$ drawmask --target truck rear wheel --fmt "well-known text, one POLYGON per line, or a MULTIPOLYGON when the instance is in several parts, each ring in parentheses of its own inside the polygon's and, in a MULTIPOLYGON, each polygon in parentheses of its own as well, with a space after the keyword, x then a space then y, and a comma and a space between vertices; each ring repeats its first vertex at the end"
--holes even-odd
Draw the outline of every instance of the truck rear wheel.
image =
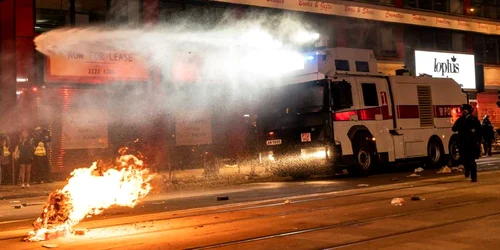
POLYGON ((376 161, 374 146, 370 144, 365 144, 360 146, 355 155, 356 167, 355 165, 355 169, 357 174, 365 176, 371 174, 374 170, 374 168, 376 161))
POLYGON ((427 151, 427 161, 430 166, 434 168, 437 168, 442 167, 445 157, 444 150, 441 142, 437 139, 431 139, 428 144, 427 151))
POLYGON ((449 159, 450 157, 449 163, 450 167, 454 167, 460 165, 460 159, 459 146, 457 136, 453 136, 450 140, 449 145, 449 159))

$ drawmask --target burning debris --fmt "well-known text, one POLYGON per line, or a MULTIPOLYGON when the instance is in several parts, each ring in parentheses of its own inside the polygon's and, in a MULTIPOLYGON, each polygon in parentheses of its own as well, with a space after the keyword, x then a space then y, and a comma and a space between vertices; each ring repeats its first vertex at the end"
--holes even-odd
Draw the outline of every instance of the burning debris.
POLYGON ((113 166, 106 166, 106 164, 94 162, 91 167, 78 169, 73 171, 67 185, 63 189, 54 191, 50 195, 41 215, 33 224, 33 229, 24 240, 27 241, 40 241, 52 239, 67 235, 74 232, 72 227, 79 223, 84 218, 102 213, 104 209, 114 206, 123 206, 134 207, 140 200, 148 194, 151 189, 149 181, 154 177, 150 174, 143 161, 133 155, 125 155, 126 150, 120 152, 121 156, 117 160, 113 166))

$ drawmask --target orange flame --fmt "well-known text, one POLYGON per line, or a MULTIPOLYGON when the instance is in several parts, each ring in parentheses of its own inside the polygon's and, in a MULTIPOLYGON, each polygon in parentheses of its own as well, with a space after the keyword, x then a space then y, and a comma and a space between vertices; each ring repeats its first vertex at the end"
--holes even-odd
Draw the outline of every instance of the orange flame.
POLYGON ((98 170, 98 165, 95 161, 91 167, 76 169, 71 173, 72 177, 68 181, 67 185, 61 190, 57 190, 49 196, 49 200, 45 206, 41 217, 36 220, 34 224, 34 230, 29 233, 25 241, 37 241, 46 240, 50 234, 56 234, 62 232, 69 232, 73 226, 77 224, 86 217, 102 213, 104 209, 114 206, 122 206, 133 207, 143 198, 148 194, 151 189, 150 181, 153 176, 149 174, 148 169, 144 168, 144 163, 136 157, 132 155, 123 155, 118 159, 116 168, 111 168, 101 174, 95 175, 98 170))

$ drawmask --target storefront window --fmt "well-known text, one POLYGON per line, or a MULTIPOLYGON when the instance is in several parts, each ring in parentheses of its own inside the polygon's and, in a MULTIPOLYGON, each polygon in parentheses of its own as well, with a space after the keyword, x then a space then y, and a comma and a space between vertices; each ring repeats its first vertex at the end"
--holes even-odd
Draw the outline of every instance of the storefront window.
POLYGON ((418 0, 404 0, 403 4, 405 7, 418 8, 418 0))
POLYGON ((481 120, 485 115, 488 115, 495 128, 499 128, 500 126, 500 111, 496 104, 496 103, 498 99, 496 91, 487 91, 483 93, 478 93, 476 98, 479 106, 478 110, 478 116, 481 120))
POLYGON ((431 28, 426 28, 418 26, 404 26, 405 46, 409 46, 415 48, 427 50, 432 50, 457 51, 461 52, 465 51, 465 34, 457 32, 452 32, 448 30, 431 28))
POLYGON ((433 5, 432 1, 426 0, 422 1, 418 1, 418 8, 422 9, 431 10, 433 9, 433 5))
POLYGON ((379 0, 380 3, 394 5, 395 1, 393 0, 379 0))
POLYGON ((456 51, 461 52, 465 51, 465 35, 461 33, 452 32, 452 51, 456 51))
POLYGON ((69 9, 67 4, 63 4, 63 1, 59 2, 60 1, 48 1, 36 0, 36 14, 35 31, 40 33, 48 30, 64 26, 69 22, 69 9))
POLYGON ((374 50, 378 50, 376 49, 379 48, 379 39, 376 39, 380 36, 379 35, 378 29, 379 30, 377 23, 371 23, 370 25, 365 27, 363 34, 364 42, 361 47, 374 50))
POLYGON ((404 30, 405 41, 404 39, 404 41, 405 45, 412 47, 420 47, 421 42, 420 41, 420 32, 418 32, 418 28, 414 26, 406 26, 404 30))
POLYGON ((471 0, 471 7, 468 11, 468 14, 474 16, 487 18, 494 19, 499 19, 500 17, 499 13, 500 9, 500 0, 471 0))
POLYGON ((395 43, 395 37, 394 30, 392 26, 387 26, 383 25, 380 29, 380 55, 393 57, 397 56, 397 53, 395 43))
POLYGON ((498 42, 496 37, 486 37, 485 42, 485 63, 492 64, 497 64, 498 62, 498 42))
POLYGON ((378 3, 385 4, 394 5, 394 0, 362 0, 365 2, 378 3))
POLYGON ((436 38, 434 30, 429 28, 424 28, 420 30, 421 44, 421 45, 423 49, 427 49, 434 50, 436 46, 436 38))
POLYGON ((463 0, 450 0, 449 3, 449 11, 452 13, 458 14, 462 14, 464 13, 463 8, 463 0))
POLYGON ((439 50, 451 50, 452 40, 451 32, 446 30, 438 30, 436 33, 436 48, 439 50))
MULTIPOLYGON (((70 12, 70 0, 60 1, 36 0, 36 16, 35 31, 39 33, 60 27, 71 25, 72 15, 70 12)), ((100 1, 83 0, 79 1, 75 1, 75 12, 73 13, 76 26, 82 26, 87 25, 90 23, 101 23, 106 21, 106 15, 108 8, 106 1, 100 1)))
MULTIPOLYGON (((160 13, 160 20, 164 22, 172 23, 176 23, 183 20, 189 20, 199 24, 208 25, 215 24, 220 21, 224 19, 224 15, 229 13, 225 5, 221 4, 207 4, 203 2, 187 1, 181 3, 177 1, 160 1, 160 5, 159 9, 160 13)), ((244 15, 244 9, 231 9, 234 15, 244 15)))
POLYGON ((444 12, 448 12, 449 10, 448 5, 449 7, 449 1, 451 0, 403 0, 403 6, 413 8, 417 8, 421 9, 439 11, 444 12))
POLYGON ((494 64, 500 64, 499 56, 500 50, 499 45, 500 41, 500 37, 496 36, 488 36, 477 34, 473 35, 473 49, 476 59, 477 63, 494 64))
POLYGON ((449 10, 448 5, 449 1, 447 0, 434 0, 434 10, 436 11, 447 12, 449 10))
POLYGON ((485 41, 484 36, 483 35, 474 35, 473 40, 473 49, 475 56, 477 62, 484 62, 485 41))
POLYGON ((493 5, 486 5, 485 3, 484 8, 484 17, 487 18, 493 19, 497 19, 497 6, 493 5))

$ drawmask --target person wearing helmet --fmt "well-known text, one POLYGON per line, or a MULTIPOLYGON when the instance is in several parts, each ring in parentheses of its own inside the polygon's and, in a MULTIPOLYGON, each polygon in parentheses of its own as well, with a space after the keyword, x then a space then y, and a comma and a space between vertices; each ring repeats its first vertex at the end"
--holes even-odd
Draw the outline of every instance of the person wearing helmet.
POLYGON ((495 133, 494 128, 490 120, 488 115, 485 115, 483 119, 481 124, 482 128, 483 142, 485 153, 489 156, 493 155, 492 154, 491 152, 492 148, 492 142, 494 138, 495 133))
POLYGON ((471 105, 467 104, 463 104, 461 108, 462 114, 456 121, 451 130, 458 133, 459 147, 460 158, 463 165, 465 169, 465 176, 467 179, 470 175, 471 182, 477 182, 477 166, 475 160, 479 158, 481 154, 481 149, 480 145, 482 137, 481 124, 477 117, 472 114, 474 110, 471 105))

